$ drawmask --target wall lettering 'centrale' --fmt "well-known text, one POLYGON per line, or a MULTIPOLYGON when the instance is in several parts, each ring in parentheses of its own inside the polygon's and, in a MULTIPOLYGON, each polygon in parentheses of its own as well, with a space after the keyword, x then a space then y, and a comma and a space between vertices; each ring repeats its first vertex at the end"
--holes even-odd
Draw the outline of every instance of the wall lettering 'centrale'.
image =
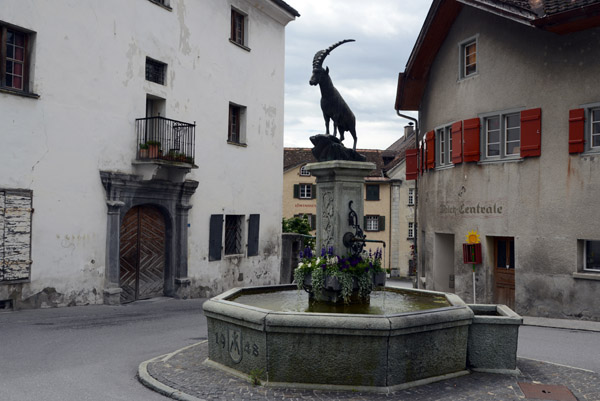
POLYGON ((488 217, 501 216, 504 210, 503 206, 496 203, 490 204, 482 204, 478 203, 474 204, 462 203, 458 205, 439 204, 439 213, 443 215, 457 215, 479 217, 488 217))

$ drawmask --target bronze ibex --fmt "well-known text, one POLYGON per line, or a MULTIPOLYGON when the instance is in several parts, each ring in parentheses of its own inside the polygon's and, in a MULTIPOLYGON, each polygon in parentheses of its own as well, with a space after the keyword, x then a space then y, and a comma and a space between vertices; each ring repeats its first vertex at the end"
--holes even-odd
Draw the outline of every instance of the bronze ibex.
POLYGON ((333 120, 334 132, 334 137, 336 136, 339 129, 340 136, 340 140, 344 141, 344 132, 349 131, 354 139, 353 150, 356 150, 357 137, 355 127, 355 116, 334 86, 329 75, 329 68, 323 69, 322 65, 325 59, 333 49, 345 43, 355 41, 352 39, 347 39, 336 43, 325 50, 321 50, 316 53, 313 59, 313 68, 312 75, 309 82, 312 86, 319 85, 322 97, 321 100, 321 107, 325 121, 326 129, 326 135, 330 135, 329 128, 330 119, 333 120))

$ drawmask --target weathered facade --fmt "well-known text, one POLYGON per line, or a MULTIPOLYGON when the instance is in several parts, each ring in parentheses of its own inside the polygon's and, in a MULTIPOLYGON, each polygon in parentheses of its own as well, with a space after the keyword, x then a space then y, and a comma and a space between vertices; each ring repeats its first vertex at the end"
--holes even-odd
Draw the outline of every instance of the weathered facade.
POLYGON ((600 320, 600 306, 595 300, 600 287, 598 252, 600 237, 600 213, 597 203, 600 192, 600 143, 598 78, 600 67, 595 60, 600 50, 599 2, 464 1, 435 0, 404 72, 400 75, 396 110, 418 110, 422 136, 420 156, 412 165, 419 168, 419 257, 420 285, 429 289, 455 292, 467 301, 473 301, 472 264, 463 263, 463 245, 469 232, 476 231, 481 238, 482 260, 475 265, 476 302, 506 303, 522 315, 600 320))
POLYGON ((0 301, 17 308, 124 302, 155 296, 212 296, 234 286, 278 283, 281 236, 281 194, 276 183, 281 183, 281 155, 283 148, 283 103, 285 26, 299 14, 282 0, 208 0, 194 3, 181 0, 147 0, 87 2, 7 0, 0 16, 0 110, 3 144, 0 148, 0 301))

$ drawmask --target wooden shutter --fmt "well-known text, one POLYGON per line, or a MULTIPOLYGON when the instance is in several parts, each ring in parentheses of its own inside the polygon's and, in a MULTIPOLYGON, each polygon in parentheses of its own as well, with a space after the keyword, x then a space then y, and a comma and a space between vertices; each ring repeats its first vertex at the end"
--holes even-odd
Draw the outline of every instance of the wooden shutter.
POLYGON ((378 231, 385 231, 385 216, 379 216, 378 219, 378 231))
POLYGON ((31 252, 31 227, 32 201, 32 192, 27 190, 15 191, 10 191, 0 191, 0 233, 3 237, 3 241, 0 245, 0 281, 5 281, 26 280, 30 278, 31 252))
POLYGON ((480 118, 474 118, 472 119, 464 120, 463 124, 464 128, 464 162, 470 162, 474 161, 476 162, 480 160, 480 118))
POLYGON ((541 111, 540 107, 535 109, 525 110, 521 112, 521 134, 520 153, 521 157, 541 156, 541 111))
POLYGON ((435 168, 435 131, 431 131, 426 134, 426 144, 427 148, 426 149, 427 156, 426 164, 426 168, 429 169, 435 168))
POLYGON ((451 128, 452 146, 452 151, 451 158, 453 164, 458 164, 462 163, 463 159, 463 144, 462 121, 459 121, 452 124, 451 128))
POLYGON ((313 184, 312 183, 311 190, 311 199, 316 199, 317 195, 316 192, 317 194, 317 186, 313 184))
POLYGON ((295 198, 299 198, 300 190, 300 185, 298 184, 294 184, 293 191, 293 197, 295 198))
POLYGON ((425 169, 425 154, 424 145, 423 142, 420 146, 419 150, 420 154, 420 165, 419 170, 421 175, 422 175, 425 169))
POLYGON ((419 149, 407 149, 405 158, 406 162, 405 161, 406 171, 406 180, 414 180, 418 178, 418 155, 419 149))
POLYGON ((222 245, 223 237, 222 239, 223 229, 223 215, 211 215, 210 219, 209 242, 209 261, 221 260, 222 249, 222 245))
POLYGON ((581 109, 574 109, 569 111, 569 153, 580 153, 584 151, 585 139, 585 111, 582 107, 581 109))
POLYGON ((248 256, 254 256, 258 255, 259 243, 259 236, 260 214, 252 214, 249 216, 248 231, 248 256))

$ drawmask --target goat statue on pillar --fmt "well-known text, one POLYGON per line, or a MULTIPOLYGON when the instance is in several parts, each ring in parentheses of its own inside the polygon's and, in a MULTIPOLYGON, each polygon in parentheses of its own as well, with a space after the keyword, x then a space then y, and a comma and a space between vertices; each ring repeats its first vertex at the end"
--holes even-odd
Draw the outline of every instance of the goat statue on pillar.
POLYGON ((357 139, 355 127, 355 116, 336 88, 335 88, 329 75, 329 68, 323 69, 323 62, 333 49, 345 43, 355 41, 352 39, 347 39, 336 43, 325 50, 321 50, 316 53, 313 59, 313 70, 309 83, 313 86, 319 85, 321 93, 321 107, 325 121, 326 129, 326 135, 330 135, 329 128, 329 122, 333 119, 334 137, 336 137, 339 129, 340 137, 340 141, 344 141, 344 132, 349 131, 354 139, 353 150, 356 150, 357 139))

